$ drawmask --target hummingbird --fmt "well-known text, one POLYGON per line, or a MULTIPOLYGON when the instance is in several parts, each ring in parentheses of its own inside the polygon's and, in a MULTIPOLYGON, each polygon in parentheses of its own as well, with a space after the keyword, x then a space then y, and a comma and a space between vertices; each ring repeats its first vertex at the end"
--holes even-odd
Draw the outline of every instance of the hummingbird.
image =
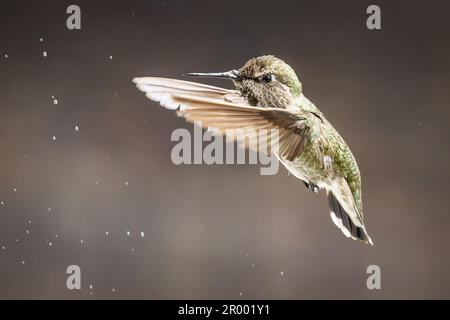
POLYGON ((324 115, 303 93, 302 85, 293 69, 282 60, 272 55, 265 55, 248 60, 241 68, 225 72, 205 73, 188 73, 189 76, 227 79, 233 82, 235 89, 227 89, 195 82, 157 77, 139 77, 132 79, 138 89, 145 93, 148 98, 171 110, 176 110, 178 115, 193 123, 200 123, 203 128, 213 128, 222 134, 229 130, 242 128, 261 129, 275 129, 279 131, 278 148, 274 148, 276 156, 289 172, 302 181, 307 188, 316 194, 321 189, 325 189, 328 199, 331 219, 346 237, 374 245, 365 228, 364 221, 360 172, 354 156, 345 141, 324 115))

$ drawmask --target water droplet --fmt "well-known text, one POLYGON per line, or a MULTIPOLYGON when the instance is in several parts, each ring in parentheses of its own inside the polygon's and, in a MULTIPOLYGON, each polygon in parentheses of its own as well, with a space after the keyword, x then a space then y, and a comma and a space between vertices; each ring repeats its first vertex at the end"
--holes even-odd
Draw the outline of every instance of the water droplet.
POLYGON ((56 233, 55 238, 59 238, 59 237, 56 233))
POLYGON ((140 237, 142 238, 146 237, 145 236, 144 232, 142 231, 141 230, 140 237))
POLYGON ((79 127, 78 126, 74 126, 76 127, 74 128, 77 133, 79 131, 79 127))
POLYGON ((131 252, 135 252, 135 249, 133 248, 132 247, 131 252))
POLYGON ((91 283, 89 286, 90 291, 91 290, 93 290, 93 285, 91 283))
POLYGON ((52 210, 50 206, 48 209, 48 212, 51 212, 52 210))
POLYGON ((113 59, 112 55, 110 55, 109 58, 111 61, 113 59))
POLYGON ((45 59, 47 56, 48 56, 46 51, 42 51, 44 52, 42 54, 45 59))
POLYGON ((28 224, 32 224, 32 221, 30 220, 28 220, 28 224))
POLYGON ((6 247, 4 246, 0 247, 3 249, 1 250, 6 250, 6 247))
POLYGON ((26 234, 30 234, 30 231, 28 230, 26 230, 26 234))
POLYGON ((3 56, 7 59, 8 58, 8 54, 6 54, 3 56))
POLYGON ((54 141, 56 141, 56 136, 53 136, 52 139, 54 141))
POLYGON ((130 231, 126 231, 126 235, 129 236, 131 235, 131 232, 130 231))
POLYGON ((24 260, 21 262, 23 266, 24 264, 25 266, 25 261, 24 260))
POLYGON ((124 183, 127 187, 129 185, 128 181, 125 181, 124 183))
POLYGON ((113 288, 112 291, 114 294, 116 290, 113 288))
POLYGON ((42 38, 40 38, 39 41, 42 42, 45 40, 42 38))
POLYGON ((51 241, 48 243, 50 247, 51 245, 52 247, 53 243, 51 241))
POLYGON ((52 97, 53 99, 53 103, 54 105, 58 105, 59 102, 58 101, 56 98, 52 97))
POLYGON ((108 236, 109 235, 109 231, 107 231, 104 233, 108 236))
POLYGON ((281 276, 284 276, 284 272, 282 270, 280 273, 281 276))
POLYGON ((12 190, 15 192, 17 192, 17 189, 15 188, 12 190))
POLYGON ((83 244, 84 244, 84 240, 80 240, 80 243, 83 244))
POLYGON ((243 296, 243 293, 241 292, 238 294, 241 296, 243 296))

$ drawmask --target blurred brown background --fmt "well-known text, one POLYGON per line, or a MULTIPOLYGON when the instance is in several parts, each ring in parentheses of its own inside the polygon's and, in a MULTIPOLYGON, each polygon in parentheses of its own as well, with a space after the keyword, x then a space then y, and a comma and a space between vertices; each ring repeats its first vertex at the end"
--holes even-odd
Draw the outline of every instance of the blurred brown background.
MULTIPOLYGON (((66 27, 66 9, 73 1, 2 1, 0 8, 0 202, 0 282, 0 298, 201 298, 205 299, 400 298, 450 298, 449 131, 450 30, 449 1, 271 1, 75 1, 82 9, 82 31, 69 31, 66 27), (351 146, 362 172, 367 226, 376 246, 371 247, 346 239, 330 221, 325 194, 314 195, 282 168, 277 176, 260 176, 257 165, 175 166, 170 160, 172 130, 193 127, 147 99, 130 82, 134 76, 150 75, 181 78, 184 72, 229 70, 240 66, 249 58, 263 54, 273 54, 287 61, 298 72, 306 95, 323 111, 351 146), (366 30, 366 6, 377 3, 382 9, 382 31, 366 30), (65 268, 74 263, 82 269, 82 291, 67 291, 65 268), (366 268, 373 263, 382 267, 382 290, 369 291, 366 287, 366 268)), ((229 87, 231 82, 209 82, 229 87)))

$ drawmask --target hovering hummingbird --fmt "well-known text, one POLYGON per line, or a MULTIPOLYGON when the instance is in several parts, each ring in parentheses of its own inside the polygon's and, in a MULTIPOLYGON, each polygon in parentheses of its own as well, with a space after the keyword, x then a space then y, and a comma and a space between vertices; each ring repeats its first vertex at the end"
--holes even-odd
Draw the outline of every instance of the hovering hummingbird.
POLYGON ((346 143, 317 107, 303 95, 302 85, 293 69, 282 60, 270 55, 249 59, 241 69, 217 73, 190 73, 191 76, 231 79, 237 90, 231 90, 203 84, 179 80, 154 77, 134 78, 137 88, 144 92, 148 98, 169 109, 175 110, 189 122, 200 122, 204 128, 212 127, 223 133, 229 130, 241 128, 262 129, 276 129, 279 133, 277 158, 294 176, 302 180, 306 187, 316 194, 321 189, 325 189, 328 197, 332 221, 347 237, 373 245, 364 225, 361 183, 359 168, 353 155, 346 143))

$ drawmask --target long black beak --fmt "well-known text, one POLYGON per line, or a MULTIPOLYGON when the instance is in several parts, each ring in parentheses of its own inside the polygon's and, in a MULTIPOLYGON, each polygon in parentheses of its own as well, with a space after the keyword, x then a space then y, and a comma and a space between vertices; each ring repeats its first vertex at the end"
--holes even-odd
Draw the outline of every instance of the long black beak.
POLYGON ((185 75, 201 77, 218 78, 234 80, 240 80, 241 78, 240 74, 238 70, 231 70, 231 71, 215 73, 188 73, 185 75))

